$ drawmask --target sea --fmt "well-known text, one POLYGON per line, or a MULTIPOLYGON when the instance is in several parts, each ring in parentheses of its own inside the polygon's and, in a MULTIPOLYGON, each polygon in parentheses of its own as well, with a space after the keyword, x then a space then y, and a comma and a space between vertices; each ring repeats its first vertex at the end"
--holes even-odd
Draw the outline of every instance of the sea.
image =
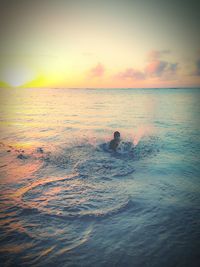
POLYGON ((101 267, 200 267, 200 109, 200 88, 126 89, 97 89, 93 88, 73 89, 16 88, 0 90, 1 103, 0 114, 1 139, 0 144, 0 266, 16 266, 101 267), (116 151, 110 150, 109 145, 115 131, 120 131, 122 141, 116 151))

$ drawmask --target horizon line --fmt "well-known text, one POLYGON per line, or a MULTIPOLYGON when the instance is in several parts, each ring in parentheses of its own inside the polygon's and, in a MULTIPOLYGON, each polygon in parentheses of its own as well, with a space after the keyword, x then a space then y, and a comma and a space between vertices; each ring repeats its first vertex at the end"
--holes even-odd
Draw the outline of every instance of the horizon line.
POLYGON ((198 86, 190 86, 172 87, 174 86, 170 87, 25 87, 21 86, 23 87, 18 86, 20 87, 4 86, 0 86, 0 89, 75 89, 73 90, 82 89, 91 89, 89 90, 96 89, 106 89, 110 90, 114 89, 118 90, 123 89, 128 89, 132 90, 137 89, 200 89, 200 85, 198 86))

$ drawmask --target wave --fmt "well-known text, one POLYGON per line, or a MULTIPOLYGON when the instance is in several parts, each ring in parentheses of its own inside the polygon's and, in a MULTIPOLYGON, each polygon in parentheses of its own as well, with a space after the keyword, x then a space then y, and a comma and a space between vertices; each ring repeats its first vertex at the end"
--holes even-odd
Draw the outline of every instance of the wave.
POLYGON ((99 177, 108 178, 126 176, 134 172, 134 166, 130 164, 124 162, 119 159, 105 158, 96 158, 84 160, 80 160, 75 166, 74 169, 83 177, 97 178, 99 177))
POLYGON ((71 212, 71 208, 68 213, 55 212, 42 210, 38 207, 32 208, 34 207, 28 206, 30 207, 26 206, 20 208, 20 212, 18 212, 18 215, 23 216, 28 216, 33 215, 33 216, 37 215, 41 216, 42 215, 47 217, 48 218, 54 218, 61 219, 65 221, 78 220, 90 221, 108 218, 118 214, 124 212, 129 209, 135 207, 135 203, 131 200, 129 199, 122 203, 121 203, 113 207, 102 209, 104 210, 85 210, 81 212, 71 212))
POLYGON ((52 151, 42 148, 35 148, 29 155, 29 159, 24 158, 17 158, 17 160, 22 162, 22 166, 26 166, 26 161, 38 161, 42 162, 39 169, 37 169, 33 180, 28 180, 17 189, 15 187, 12 197, 21 208, 23 213, 39 213, 51 216, 56 216, 67 219, 94 218, 104 218, 122 211, 131 206, 131 202, 127 197, 125 185, 123 189, 123 184, 126 184, 126 179, 134 179, 134 175, 137 166, 136 162, 159 152, 159 139, 155 137, 149 137, 140 141, 135 147, 129 143, 123 143, 123 153, 118 152, 116 153, 110 152, 105 144, 95 145, 87 143, 59 148, 52 151))
POLYGON ((90 177, 114 177, 125 176, 130 174, 134 172, 134 162, 137 161, 142 160, 149 157, 156 156, 159 152, 162 146, 162 142, 158 137, 154 136, 149 136, 141 139, 139 143, 135 146, 130 142, 124 142, 120 145, 118 150, 114 152, 109 149, 109 143, 102 143, 95 145, 88 143, 82 143, 82 144, 63 147, 55 152, 46 154, 43 155, 43 159, 46 164, 50 164, 60 168, 66 169, 70 169, 79 173, 83 178, 90 177))
POLYGON ((123 194, 120 190, 120 183, 113 185, 112 181, 106 183, 104 182, 96 181, 91 182, 84 180, 77 174, 73 174, 62 178, 47 178, 43 180, 37 181, 27 186, 25 186, 17 190, 12 196, 16 200, 15 203, 19 206, 21 215, 40 214, 47 216, 52 216, 63 219, 87 219, 104 218, 116 214, 125 210, 131 206, 132 201, 126 197, 126 194, 123 194))
MULTIPOLYGON (((51 150, 47 148, 39 147, 28 149, 23 148, 19 148, 1 143, 1 150, 3 146, 4 152, 4 157, 6 154, 13 155, 9 157, 11 158, 15 156, 19 161, 26 163, 29 160, 39 160, 43 162, 45 166, 49 164, 62 168, 65 168, 78 166, 79 160, 87 160, 87 164, 95 157, 96 164, 99 165, 99 159, 102 160, 102 167, 105 163, 105 161, 112 161, 111 165, 118 158, 131 161, 138 160, 155 155, 158 153, 161 146, 161 141, 158 137, 154 136, 150 136, 141 138, 141 139, 137 145, 135 145, 131 142, 122 141, 119 146, 116 152, 111 151, 109 148, 109 143, 102 143, 95 145, 89 142, 89 140, 85 140, 81 143, 77 144, 73 142, 65 146, 55 147, 51 150)), ((0 167, 3 168, 7 166, 7 164, 2 164, 0 167)))

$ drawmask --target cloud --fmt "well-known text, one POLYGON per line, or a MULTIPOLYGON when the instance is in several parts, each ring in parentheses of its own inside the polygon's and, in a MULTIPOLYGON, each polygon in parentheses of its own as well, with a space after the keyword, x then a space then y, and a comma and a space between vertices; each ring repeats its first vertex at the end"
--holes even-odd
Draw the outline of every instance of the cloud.
POLYGON ((168 75, 175 75, 177 71, 178 65, 178 63, 172 63, 165 61, 159 60, 155 60, 153 61, 148 63, 145 70, 146 71, 146 75, 152 77, 160 77, 168 75))
POLYGON ((168 49, 164 50, 152 50, 148 53, 148 57, 149 61, 156 60, 160 59, 162 56, 170 53, 170 50, 166 50, 168 49))
POLYGON ((169 71, 172 73, 176 73, 178 67, 178 63, 169 63, 169 71))
POLYGON ((166 69, 168 64, 166 61, 155 60, 149 63, 148 64, 146 68, 146 74, 150 76, 155 76, 160 77, 166 69))
POLYGON ((163 56, 170 53, 170 50, 153 50, 149 52, 148 57, 148 63, 145 69, 145 72, 147 76, 152 77, 161 77, 169 79, 170 77, 174 77, 175 73, 176 74, 178 67, 178 63, 173 63, 162 59, 163 56))
POLYGON ((90 76, 95 77, 101 77, 103 76, 105 71, 105 67, 100 63, 97 64, 97 65, 90 70, 90 76))
MULTIPOLYGON (((172 52, 169 51, 171 50, 153 50, 148 53, 147 61, 147 65, 146 65, 143 70, 139 70, 132 68, 127 68, 123 71, 122 71, 115 75, 116 78, 124 80, 126 79, 139 80, 143 80, 151 78, 159 78, 163 80, 167 80, 174 79, 177 73, 178 67, 178 63, 165 60, 162 59, 162 57, 172 52)), ((198 63, 199 69, 199 74, 200 72, 200 59, 198 63)))
POLYGON ((130 79, 128 78, 135 80, 144 80, 145 78, 145 74, 142 72, 138 70, 136 70, 132 68, 127 68, 125 71, 121 72, 119 72, 116 76, 117 78, 122 79, 130 79))

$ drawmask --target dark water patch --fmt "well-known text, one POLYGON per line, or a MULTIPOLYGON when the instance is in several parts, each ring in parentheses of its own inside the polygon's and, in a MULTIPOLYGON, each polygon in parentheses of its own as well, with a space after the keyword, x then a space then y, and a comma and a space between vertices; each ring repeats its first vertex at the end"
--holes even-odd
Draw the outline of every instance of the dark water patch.
POLYGON ((21 154, 20 154, 16 157, 19 159, 23 160, 28 159, 28 156, 21 154))
POLYGON ((4 259, 3 260, 7 267, 11 262, 11 266, 17 266, 19 263, 19 266, 44 266, 45 261, 48 263, 54 258, 61 256, 61 257, 70 251, 82 245, 89 240, 91 234, 93 230, 93 224, 84 222, 84 224, 77 222, 69 222, 52 217, 51 220, 47 219, 43 216, 35 216, 31 216, 23 217, 20 223, 21 227, 25 231, 22 234, 20 228, 16 226, 14 231, 4 231, 5 235, 4 240, 1 240, 0 256, 0 260, 4 259))

